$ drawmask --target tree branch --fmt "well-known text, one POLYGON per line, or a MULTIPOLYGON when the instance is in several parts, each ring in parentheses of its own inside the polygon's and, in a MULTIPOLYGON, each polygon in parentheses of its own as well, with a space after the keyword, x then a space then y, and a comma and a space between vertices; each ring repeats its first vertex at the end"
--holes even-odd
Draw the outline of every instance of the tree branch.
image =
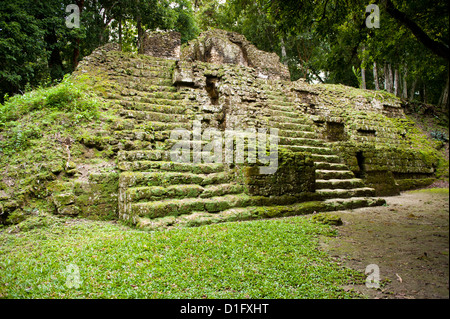
POLYGON ((408 18, 406 14, 398 10, 394 5, 391 0, 381 0, 381 2, 384 7, 389 15, 409 29, 414 35, 417 39, 421 43, 435 54, 449 61, 449 57, 450 53, 449 47, 443 43, 436 41, 432 39, 412 20, 408 18))

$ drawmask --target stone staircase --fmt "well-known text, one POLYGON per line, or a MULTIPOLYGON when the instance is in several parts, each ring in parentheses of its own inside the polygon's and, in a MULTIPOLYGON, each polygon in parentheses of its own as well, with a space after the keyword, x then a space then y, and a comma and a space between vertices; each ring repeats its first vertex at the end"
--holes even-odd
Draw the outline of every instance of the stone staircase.
POLYGON ((170 140, 171 130, 181 128, 192 130, 192 122, 194 118, 193 105, 189 105, 171 84, 171 73, 163 71, 173 66, 174 61, 155 59, 147 66, 152 70, 160 70, 145 77, 145 85, 129 82, 126 89, 119 94, 109 94, 108 99, 115 105, 118 115, 133 124, 125 129, 114 131, 115 136, 127 139, 130 149, 119 151, 117 157, 118 167, 121 171, 119 179, 119 210, 120 218, 130 221, 134 224, 147 222, 155 218, 172 217, 202 211, 214 213, 237 207, 244 207, 251 204, 251 197, 244 193, 244 187, 234 181, 234 175, 222 164, 196 164, 171 162, 169 151, 174 142, 170 140))
POLYGON ((315 164, 316 172, 316 192, 321 200, 334 200, 345 199, 362 202, 375 195, 375 189, 366 187, 363 180, 355 177, 354 173, 348 169, 346 165, 341 163, 341 158, 329 147, 329 143, 320 138, 315 129, 315 125, 312 119, 306 114, 296 110, 296 104, 290 94, 280 89, 276 90, 278 85, 274 84, 271 91, 266 91, 268 108, 265 114, 269 122, 269 127, 279 128, 279 147, 289 149, 293 151, 306 152, 310 153, 315 164))
MULTIPOLYGON (((130 62, 130 66, 124 74, 113 73, 109 75, 110 82, 119 84, 115 89, 108 92, 107 97, 117 115, 123 120, 114 126, 114 137, 125 142, 117 156, 118 167, 121 172, 119 178, 119 217, 141 227, 154 228, 162 223, 166 226, 189 220, 193 225, 230 220, 240 220, 265 217, 273 217, 322 211, 380 205, 384 200, 372 198, 374 189, 365 187, 362 179, 357 179, 332 150, 315 132, 313 122, 307 115, 295 110, 295 103, 281 90, 277 90, 275 85, 271 91, 265 92, 267 98, 262 119, 269 127, 279 128, 279 146, 293 151, 308 152, 314 161, 316 169, 316 190, 307 206, 290 202, 286 204, 275 197, 250 196, 241 181, 236 178, 236 172, 226 164, 184 163, 176 163, 171 160, 169 151, 174 142, 170 138, 171 130, 181 128, 191 131, 193 121, 199 109, 197 105, 172 86, 172 70, 175 61, 146 57, 145 65, 130 62), (267 211, 266 207, 283 207, 280 213, 267 211)), ((197 155, 191 152, 191 157, 197 155)))

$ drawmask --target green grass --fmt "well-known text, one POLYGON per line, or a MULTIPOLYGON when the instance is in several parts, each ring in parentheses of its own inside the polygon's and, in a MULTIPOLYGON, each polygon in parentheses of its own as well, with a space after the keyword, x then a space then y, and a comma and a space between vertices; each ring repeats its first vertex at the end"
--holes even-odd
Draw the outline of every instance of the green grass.
POLYGON ((431 188, 429 189, 422 189, 410 191, 407 193, 428 193, 437 194, 441 194, 445 195, 446 193, 448 196, 449 192, 449 189, 447 188, 431 188))
POLYGON ((131 229, 116 223, 38 216, 25 226, 20 224, 3 230, 0 234, 0 296, 4 298, 354 298, 359 296, 351 291, 345 291, 340 287, 354 282, 363 283, 362 274, 340 267, 318 248, 318 236, 333 236, 336 232, 329 226, 314 222, 303 216, 282 219, 220 224, 195 228, 175 229, 157 232, 145 232, 131 229), (70 264, 78 266, 81 284, 77 287, 69 287, 74 274, 65 272, 70 264))

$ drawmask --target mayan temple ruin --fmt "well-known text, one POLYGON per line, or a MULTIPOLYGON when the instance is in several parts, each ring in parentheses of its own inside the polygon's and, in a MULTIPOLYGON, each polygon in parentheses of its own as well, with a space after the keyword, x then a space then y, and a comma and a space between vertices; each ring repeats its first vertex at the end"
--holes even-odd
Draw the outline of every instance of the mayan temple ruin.
MULTIPOLYGON (((380 196, 395 195, 404 190, 431 184, 434 179, 436 158, 431 151, 417 146, 420 134, 404 114, 400 100, 385 92, 361 90, 340 85, 312 85, 300 80, 292 82, 287 67, 279 62, 277 54, 260 51, 240 34, 219 30, 203 32, 197 39, 182 46, 177 32, 151 32, 146 35, 143 55, 120 52, 115 44, 110 44, 100 48, 82 60, 75 73, 77 77, 86 76, 92 80, 92 88, 104 101, 106 118, 102 130, 88 131, 81 141, 87 147, 108 151, 115 170, 88 169, 84 179, 75 180, 57 188, 58 181, 53 182, 53 201, 60 214, 87 216, 109 211, 133 225, 145 229, 183 225, 191 226, 222 222, 286 216, 381 205, 386 202, 380 196), (173 130, 181 129, 191 133, 196 123, 204 131, 210 127, 219 132, 253 129, 276 129, 278 148, 277 169, 274 174, 262 174, 255 163, 203 162, 190 161, 186 163, 172 161, 170 150, 178 141, 173 139, 173 130)), ((191 137, 186 146, 192 157, 203 158, 195 152, 208 152, 205 141, 196 140, 191 137)))

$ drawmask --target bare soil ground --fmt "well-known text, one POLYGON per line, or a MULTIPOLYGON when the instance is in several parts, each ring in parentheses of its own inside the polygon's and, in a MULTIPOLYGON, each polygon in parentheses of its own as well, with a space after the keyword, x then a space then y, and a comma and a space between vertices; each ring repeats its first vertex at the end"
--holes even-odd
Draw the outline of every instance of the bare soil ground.
POLYGON ((449 197, 448 188, 444 189, 427 189, 403 193, 399 196, 386 197, 387 205, 379 207, 335 212, 343 220, 343 225, 337 226, 338 236, 334 238, 324 238, 321 243, 321 247, 345 266, 364 272, 368 264, 375 264, 379 267, 380 285, 379 289, 366 287, 366 285, 344 287, 348 289, 354 289, 362 293, 369 298, 434 299, 449 298, 449 197))

